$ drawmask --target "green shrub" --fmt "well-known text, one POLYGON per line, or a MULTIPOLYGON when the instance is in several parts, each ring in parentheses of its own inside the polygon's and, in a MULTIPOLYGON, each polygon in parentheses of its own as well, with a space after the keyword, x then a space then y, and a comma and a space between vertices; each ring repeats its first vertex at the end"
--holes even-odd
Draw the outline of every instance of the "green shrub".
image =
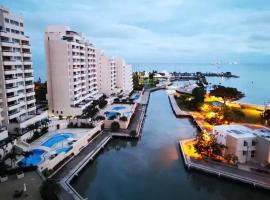
POLYGON ((127 121, 128 120, 126 116, 121 116, 120 119, 122 121, 127 121))
POLYGON ((105 117, 101 115, 99 115, 94 119, 97 120, 105 120, 105 117))

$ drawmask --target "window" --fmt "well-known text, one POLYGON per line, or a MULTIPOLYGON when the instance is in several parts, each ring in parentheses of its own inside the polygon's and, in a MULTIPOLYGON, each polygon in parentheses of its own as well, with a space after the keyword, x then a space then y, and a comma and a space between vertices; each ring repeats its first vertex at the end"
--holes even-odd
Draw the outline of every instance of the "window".
POLYGON ((8 23, 9 23, 9 19, 5 18, 5 22, 8 23))
POLYGON ((243 151, 243 156, 247 155, 247 151, 243 151))
POLYGON ((252 158, 255 157, 255 151, 253 149, 251 152, 251 156, 252 158))
POLYGON ((252 146, 256 146, 256 141, 252 140, 252 146))
POLYGON ((246 141, 244 141, 244 146, 248 146, 248 142, 246 141))

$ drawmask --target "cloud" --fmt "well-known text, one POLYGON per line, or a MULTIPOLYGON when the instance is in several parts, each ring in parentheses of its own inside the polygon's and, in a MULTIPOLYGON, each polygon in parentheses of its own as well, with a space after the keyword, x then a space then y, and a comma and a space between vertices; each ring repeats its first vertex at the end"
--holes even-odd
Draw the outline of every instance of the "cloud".
POLYGON ((63 24, 69 26, 75 31, 82 32, 94 43, 96 47, 103 49, 108 54, 124 57, 131 62, 177 62, 186 61, 193 62, 195 57, 197 62, 211 62, 213 58, 228 58, 233 57, 234 60, 238 58, 247 62, 257 61, 266 62, 270 51, 269 43, 270 27, 270 2, 267 0, 261 0, 260 3, 253 1, 246 2, 245 0, 221 0, 217 1, 207 0, 202 1, 196 0, 139 0, 135 1, 131 0, 102 0, 96 1, 82 0, 78 1, 66 0, 50 1, 52 0, 43 0, 41 6, 40 1, 32 0, 14 1, 6 0, 2 0, 4 6, 8 7, 13 13, 22 14, 25 20, 26 34, 30 35, 33 51, 33 57, 35 65, 35 73, 39 76, 44 77, 45 71, 45 65, 43 37, 45 26, 51 24, 63 24))

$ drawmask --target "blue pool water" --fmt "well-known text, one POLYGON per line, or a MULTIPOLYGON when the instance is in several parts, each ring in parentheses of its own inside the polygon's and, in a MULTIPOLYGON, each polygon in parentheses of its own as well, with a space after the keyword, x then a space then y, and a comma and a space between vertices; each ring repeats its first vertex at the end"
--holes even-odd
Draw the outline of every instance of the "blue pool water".
POLYGON ((65 148, 61 148, 56 150, 55 151, 57 155, 62 153, 66 153, 71 149, 73 148, 71 147, 63 147, 65 148))
POLYGON ((107 112, 105 112, 106 117, 110 120, 111 120, 115 118, 116 118, 118 113, 117 112, 109 111, 107 112))
POLYGON ((41 155, 45 153, 45 151, 40 149, 34 149, 30 152, 32 152, 32 156, 31 154, 30 156, 26 158, 26 157, 18 163, 21 166, 35 166, 41 163, 42 159, 41 155))
POLYGON ((137 100, 140 98, 140 94, 137 94, 135 95, 130 99, 137 100))
POLYGON ((73 134, 71 133, 59 133, 61 134, 57 134, 53 136, 47 140, 44 143, 43 142, 41 146, 45 146, 50 148, 54 145, 65 140, 69 138, 72 138, 73 136, 73 134))
POLYGON ((111 109, 117 111, 122 110, 127 108, 124 106, 115 106, 111 109))

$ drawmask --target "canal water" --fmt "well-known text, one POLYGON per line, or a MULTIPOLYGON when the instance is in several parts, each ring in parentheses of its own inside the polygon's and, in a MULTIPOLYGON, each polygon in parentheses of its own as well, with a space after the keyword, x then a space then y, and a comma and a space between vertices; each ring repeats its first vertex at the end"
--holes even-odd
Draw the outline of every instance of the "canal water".
POLYGON ((204 200, 239 200, 243 199, 254 200, 270 200, 270 193, 264 191, 256 190, 251 187, 242 184, 221 179, 208 175, 193 171, 189 172, 185 169, 178 146, 178 139, 189 138, 196 133, 196 128, 192 125, 188 119, 180 119, 175 117, 171 109, 166 91, 158 91, 151 94, 146 118, 142 132, 141 140, 133 141, 119 139, 115 139, 110 142, 102 153, 98 155, 97 159, 88 165, 72 185, 83 197, 88 197, 88 199, 105 200, 148 200, 153 199, 157 200, 170 199, 195 200, 199 199, 204 200))

